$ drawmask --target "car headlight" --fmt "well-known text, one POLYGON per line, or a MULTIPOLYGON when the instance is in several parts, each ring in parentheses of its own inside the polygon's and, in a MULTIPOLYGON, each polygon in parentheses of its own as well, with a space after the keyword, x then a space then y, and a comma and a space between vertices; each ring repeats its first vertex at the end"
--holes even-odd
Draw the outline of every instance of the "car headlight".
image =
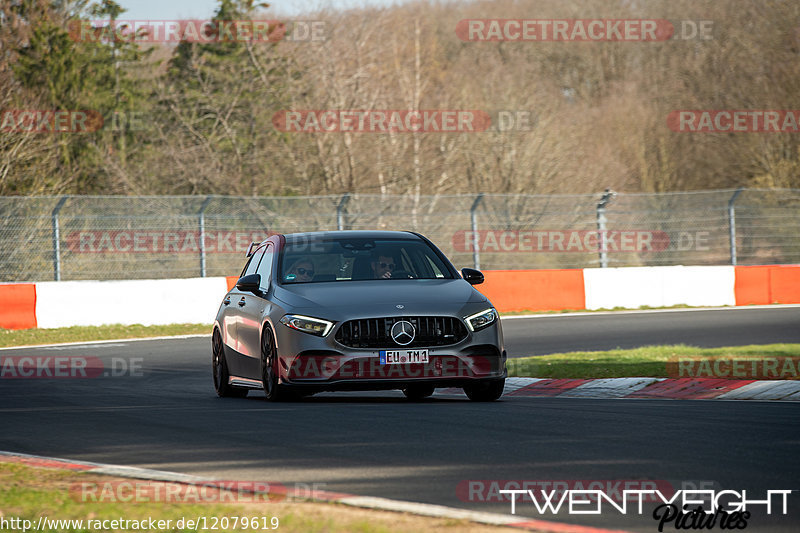
POLYGON ((299 331, 319 336, 326 336, 330 331, 334 324, 329 321, 316 318, 299 315, 290 315, 282 316, 280 322, 286 326, 299 331))
POLYGON ((482 329, 492 324, 498 319, 498 315, 495 309, 491 308, 467 317, 465 318, 466 322, 470 330, 474 332, 482 329))

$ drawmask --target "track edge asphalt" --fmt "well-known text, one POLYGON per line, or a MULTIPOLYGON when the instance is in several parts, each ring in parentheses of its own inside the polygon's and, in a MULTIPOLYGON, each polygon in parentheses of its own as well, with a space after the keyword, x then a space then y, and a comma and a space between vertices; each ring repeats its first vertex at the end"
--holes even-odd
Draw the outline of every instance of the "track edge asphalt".
MULTIPOLYGON (((513 528, 544 533, 630 533, 623 530, 615 530, 528 518, 516 515, 506 515, 495 513, 473 511, 439 505, 395 500, 385 498, 354 495, 322 491, 315 493, 314 498, 302 497, 303 501, 314 501, 324 503, 336 503, 359 508, 405 513, 434 518, 444 518, 469 521, 480 524, 513 528)), ((214 483, 213 480, 187 474, 127 466, 73 460, 5 451, 0 451, 0 462, 22 464, 33 467, 57 469, 136 479, 184 484, 214 483)), ((251 491, 256 494, 264 491, 251 491)))

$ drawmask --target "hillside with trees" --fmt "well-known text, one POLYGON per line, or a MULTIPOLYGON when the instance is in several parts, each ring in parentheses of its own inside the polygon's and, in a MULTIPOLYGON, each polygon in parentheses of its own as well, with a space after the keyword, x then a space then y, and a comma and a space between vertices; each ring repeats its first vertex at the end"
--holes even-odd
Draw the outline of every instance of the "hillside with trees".
MULTIPOLYGON (((314 12, 298 18, 323 22, 327 39, 251 42, 139 44, 112 39, 76 40, 68 32, 76 20, 125 20, 125 12, 114 1, 0 0, 0 110, 91 110, 105 119, 97 132, 43 133, 0 127, 0 195, 87 194, 160 194, 317 195, 349 192, 410 195, 479 192, 544 194, 597 192, 608 187, 624 192, 654 192, 739 187, 800 187, 800 133, 681 133, 669 129, 666 117, 675 110, 798 110, 800 101, 800 3, 792 0, 656 0, 645 2, 546 0, 535 1, 413 2, 394 7, 314 12), (712 22, 709 38, 671 39, 660 42, 471 42, 460 39, 455 30, 462 19, 659 19, 712 22), (274 127, 273 116, 283 110, 485 110, 492 118, 522 112, 531 119, 524 127, 473 133, 286 133, 274 127)), ((214 16, 216 20, 275 19, 274 12, 249 0, 221 0, 214 16)))

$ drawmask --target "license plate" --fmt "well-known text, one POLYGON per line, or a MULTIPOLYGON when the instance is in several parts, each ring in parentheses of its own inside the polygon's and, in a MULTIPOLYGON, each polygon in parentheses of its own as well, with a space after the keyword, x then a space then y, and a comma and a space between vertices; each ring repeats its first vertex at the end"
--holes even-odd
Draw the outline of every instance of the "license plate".
POLYGON ((425 363, 429 362, 428 349, 422 350, 383 350, 379 351, 380 361, 380 365, 395 364, 420 363, 425 363))

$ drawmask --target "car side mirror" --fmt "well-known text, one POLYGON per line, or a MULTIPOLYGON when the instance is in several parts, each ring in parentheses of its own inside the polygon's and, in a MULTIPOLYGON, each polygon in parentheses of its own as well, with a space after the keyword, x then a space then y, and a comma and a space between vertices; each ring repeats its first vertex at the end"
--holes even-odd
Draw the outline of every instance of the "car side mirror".
POLYGON ((484 275, 478 270, 470 268, 463 268, 461 272, 463 279, 472 285, 476 285, 480 284, 484 282, 484 275))
POLYGON ((247 275, 239 279, 236 284, 236 288, 244 292, 249 292, 257 294, 260 294, 261 275, 257 273, 253 274, 247 275))

